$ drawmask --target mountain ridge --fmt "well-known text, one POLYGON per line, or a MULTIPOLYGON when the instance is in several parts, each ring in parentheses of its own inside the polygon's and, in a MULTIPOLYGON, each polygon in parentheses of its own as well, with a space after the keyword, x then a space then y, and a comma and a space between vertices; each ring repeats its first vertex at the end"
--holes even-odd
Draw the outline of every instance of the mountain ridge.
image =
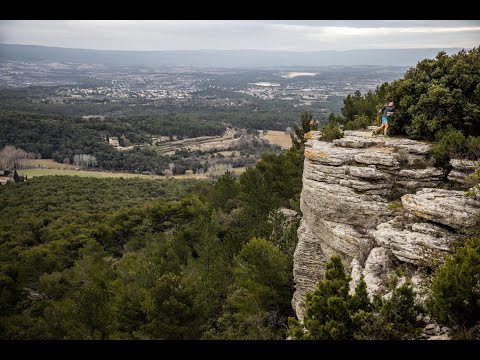
POLYGON ((413 66, 422 59, 435 57, 439 51, 446 51, 448 55, 457 52, 462 48, 450 48, 446 49, 436 48, 402 49, 362 49, 338 51, 334 50, 310 51, 305 52, 274 50, 181 50, 147 51, 99 50, 12 44, 0 43, 0 60, 11 60, 80 62, 93 64, 116 65, 141 65, 146 66, 162 65, 207 66, 232 67, 303 66, 353 65, 413 66))

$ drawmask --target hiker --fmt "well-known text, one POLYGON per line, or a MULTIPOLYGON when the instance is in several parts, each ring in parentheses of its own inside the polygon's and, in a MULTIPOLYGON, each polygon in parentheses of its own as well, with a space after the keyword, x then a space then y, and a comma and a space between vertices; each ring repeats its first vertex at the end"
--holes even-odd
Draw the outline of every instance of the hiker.
POLYGON ((372 132, 372 137, 377 136, 377 135, 383 128, 384 132, 384 138, 387 138, 388 124, 390 117, 394 114, 395 110, 394 102, 392 100, 388 105, 382 106, 384 107, 377 112, 382 113, 381 126, 372 132))

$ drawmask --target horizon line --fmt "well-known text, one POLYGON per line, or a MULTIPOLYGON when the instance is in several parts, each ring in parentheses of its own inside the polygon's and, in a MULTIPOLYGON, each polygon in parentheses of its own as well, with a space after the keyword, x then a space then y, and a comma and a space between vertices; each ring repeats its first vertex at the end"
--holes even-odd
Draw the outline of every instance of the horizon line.
POLYGON ((149 53, 158 52, 177 52, 200 51, 223 51, 227 52, 236 51, 252 51, 275 52, 288 52, 301 53, 324 52, 338 52, 357 51, 380 50, 417 50, 440 49, 463 49, 467 50, 475 48, 455 47, 443 47, 439 46, 425 47, 416 47, 394 48, 362 48, 339 50, 334 49, 314 50, 297 50, 275 49, 199 49, 177 49, 155 50, 132 50, 110 49, 79 48, 71 47, 55 46, 32 44, 27 44, 9 43, 0 41, 0 45, 27 46, 32 46, 49 48, 62 49, 100 51, 134 52, 151 52, 149 53))

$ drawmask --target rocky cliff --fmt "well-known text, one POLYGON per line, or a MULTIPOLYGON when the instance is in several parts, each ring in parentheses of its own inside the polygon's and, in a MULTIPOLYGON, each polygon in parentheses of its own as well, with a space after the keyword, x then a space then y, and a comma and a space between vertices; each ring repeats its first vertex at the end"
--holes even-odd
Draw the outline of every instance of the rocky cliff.
POLYGON ((466 188, 463 176, 475 170, 475 162, 452 160, 453 170, 448 174, 435 166, 435 161, 429 155, 430 144, 406 139, 395 139, 371 138, 371 131, 346 131, 344 138, 335 140, 331 143, 318 140, 319 132, 307 133, 301 200, 302 219, 298 232, 298 242, 294 256, 294 269, 295 291, 292 304, 299 319, 303 320, 305 292, 314 289, 323 276, 325 263, 334 255, 339 255, 352 277, 351 290, 353 290, 360 277, 364 276, 369 294, 378 293, 385 296, 387 290, 385 284, 390 272, 398 268, 409 277, 418 292, 417 301, 422 302, 428 294, 429 279, 425 269, 434 264, 438 264, 451 249, 451 245, 458 241, 460 230, 474 226, 480 214, 480 200, 463 195, 466 188), (455 182, 456 190, 446 190, 448 182, 455 182))

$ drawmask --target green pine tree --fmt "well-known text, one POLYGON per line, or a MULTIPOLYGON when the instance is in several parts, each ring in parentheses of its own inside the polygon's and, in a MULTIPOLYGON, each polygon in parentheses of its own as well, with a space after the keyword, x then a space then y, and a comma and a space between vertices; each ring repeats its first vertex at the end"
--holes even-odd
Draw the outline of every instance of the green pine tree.
POLYGON ((480 236, 475 236, 468 241, 439 268, 432 279, 432 296, 429 304, 429 308, 433 316, 441 322, 450 325, 457 325, 461 327, 470 327, 480 320, 480 236))

